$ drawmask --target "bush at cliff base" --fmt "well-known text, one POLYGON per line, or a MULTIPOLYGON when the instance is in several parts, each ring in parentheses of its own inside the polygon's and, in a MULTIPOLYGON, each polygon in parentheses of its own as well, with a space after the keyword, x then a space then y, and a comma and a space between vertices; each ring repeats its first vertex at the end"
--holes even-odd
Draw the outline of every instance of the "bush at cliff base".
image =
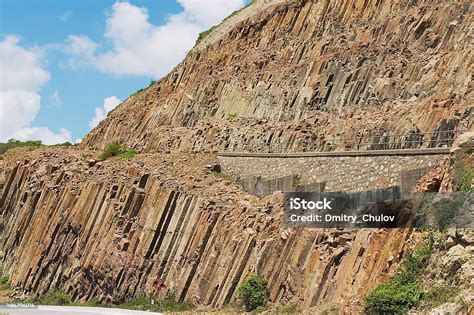
POLYGON ((423 245, 413 254, 407 257, 400 272, 395 276, 383 283, 379 285, 371 292, 365 298, 366 305, 364 310, 366 314, 405 314, 418 303, 423 291, 419 283, 419 279, 422 271, 427 260, 431 254, 431 247, 423 245))
POLYGON ((251 275, 245 279, 238 289, 239 295, 244 305, 246 311, 252 311, 259 307, 266 305, 268 299, 267 280, 260 276, 256 275, 251 275))

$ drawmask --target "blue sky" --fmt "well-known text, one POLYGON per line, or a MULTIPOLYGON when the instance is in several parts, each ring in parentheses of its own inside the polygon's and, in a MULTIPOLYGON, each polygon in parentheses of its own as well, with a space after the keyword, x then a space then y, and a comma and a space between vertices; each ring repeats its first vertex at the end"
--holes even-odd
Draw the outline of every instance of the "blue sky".
POLYGON ((149 84, 150 80, 160 78, 172 69, 192 47, 199 32, 219 23, 224 17, 245 4, 245 0, 140 0, 121 1, 96 0, 0 0, 0 79, 0 142, 12 138, 23 140, 41 140, 47 144, 69 141, 73 142, 81 138, 112 109, 137 90, 149 84))

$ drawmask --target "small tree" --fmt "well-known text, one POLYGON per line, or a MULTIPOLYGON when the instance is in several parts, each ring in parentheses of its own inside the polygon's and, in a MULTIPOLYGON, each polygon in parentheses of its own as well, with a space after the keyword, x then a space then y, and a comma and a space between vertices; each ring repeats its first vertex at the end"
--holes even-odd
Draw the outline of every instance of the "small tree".
POLYGON ((251 275, 243 281, 238 290, 240 298, 241 298, 244 305, 246 311, 250 311, 254 310, 258 307, 266 305, 268 298, 267 280, 261 276, 255 275, 251 275))

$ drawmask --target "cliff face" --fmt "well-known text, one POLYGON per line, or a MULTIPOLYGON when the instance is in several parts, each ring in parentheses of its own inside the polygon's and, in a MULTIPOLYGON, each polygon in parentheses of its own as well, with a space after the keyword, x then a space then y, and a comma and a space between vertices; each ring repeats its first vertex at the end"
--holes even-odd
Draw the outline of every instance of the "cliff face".
POLYGON ((373 0, 322 1, 300 0, 296 1, 259 1, 226 20, 197 45, 171 73, 144 91, 131 96, 84 138, 80 149, 44 149, 10 152, 0 164, 0 210, 4 226, 0 245, 4 255, 4 268, 11 276, 13 286, 37 294, 60 289, 79 301, 95 297, 103 301, 119 302, 141 294, 166 295, 172 291, 181 299, 205 306, 218 307, 231 301, 238 285, 249 273, 258 273, 269 280, 270 300, 275 303, 297 303, 304 308, 322 304, 345 304, 349 314, 359 309, 357 300, 394 270, 410 241, 411 230, 304 230, 282 229, 281 194, 276 193, 261 200, 245 193, 232 182, 216 178, 211 171, 217 159, 209 155, 184 153, 230 149, 255 150, 263 143, 285 143, 290 150, 301 151, 309 143, 328 141, 336 136, 366 138, 375 133, 400 134, 471 128, 473 55, 472 44, 473 13, 471 1, 373 0), (112 140, 118 140, 143 153, 129 161, 117 158, 99 162, 90 159, 96 151, 112 140))
POLYGON ((198 44, 172 72, 146 90, 129 98, 83 140, 84 147, 100 148, 112 140, 119 140, 140 151, 192 151, 255 148, 264 143, 285 143, 293 150, 298 151, 309 143, 326 141, 338 136, 349 138, 364 138, 376 134, 402 134, 471 128, 473 53, 471 46, 473 21, 472 1, 358 1, 301 1, 259 1, 226 20, 198 44))
POLYGON ((165 295, 173 291, 179 298, 201 305, 218 307, 232 300, 238 284, 250 273, 259 273, 269 280, 270 300, 276 303, 296 303, 305 308, 319 304, 349 304, 350 299, 362 296, 382 278, 399 259, 411 230, 298 230, 282 228, 281 195, 277 193, 260 201, 242 191, 228 181, 215 178, 206 166, 215 162, 215 157, 148 155, 129 161, 116 159, 95 163, 78 151, 54 149, 7 156, 0 207, 5 227, 2 250, 5 254, 4 267, 11 276, 13 285, 28 292, 41 294, 50 290, 63 290, 79 301, 95 297, 103 301, 121 301, 139 295, 148 294, 165 295))

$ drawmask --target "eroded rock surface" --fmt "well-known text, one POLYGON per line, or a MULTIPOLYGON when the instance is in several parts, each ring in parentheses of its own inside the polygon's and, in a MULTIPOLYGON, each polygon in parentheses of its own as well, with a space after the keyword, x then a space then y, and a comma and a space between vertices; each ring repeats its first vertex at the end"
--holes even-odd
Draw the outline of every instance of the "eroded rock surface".
MULTIPOLYGON (((415 146, 419 133, 452 130, 464 131, 472 128, 473 74, 472 26, 472 1, 408 1, 326 1, 304 0, 299 1, 258 1, 258 7, 249 7, 227 20, 192 50, 172 72, 143 92, 131 96, 83 140, 83 147, 101 148, 112 140, 119 140, 140 151, 214 151, 230 149, 258 151, 269 144, 280 145, 291 151, 320 148, 334 149, 332 139, 343 137, 336 145, 340 150, 356 142, 393 142, 400 147, 415 146), (405 137, 389 137, 401 134, 405 137)), ((429 141, 449 137, 453 134, 438 134, 424 136, 423 146, 434 145, 429 141)))
POLYGON ((1 250, 5 252, 4 265, 15 287, 38 294, 51 290, 63 290, 77 300, 85 300, 92 297, 117 302, 142 294, 165 295, 174 291, 179 298, 204 306, 219 307, 232 300, 238 284, 250 273, 259 273, 269 280, 270 298, 273 303, 297 303, 304 308, 323 303, 344 303, 352 298, 358 298, 383 279, 393 263, 399 262, 411 230, 298 230, 282 228, 281 193, 276 193, 261 200, 247 194, 231 182, 217 178, 206 167, 215 163, 215 158, 208 156, 148 154, 129 161, 114 159, 90 164, 90 158, 78 151, 53 149, 36 151, 18 156, 10 154, 4 162, 5 180, 1 196, 0 210, 5 221, 5 232, 1 250))

